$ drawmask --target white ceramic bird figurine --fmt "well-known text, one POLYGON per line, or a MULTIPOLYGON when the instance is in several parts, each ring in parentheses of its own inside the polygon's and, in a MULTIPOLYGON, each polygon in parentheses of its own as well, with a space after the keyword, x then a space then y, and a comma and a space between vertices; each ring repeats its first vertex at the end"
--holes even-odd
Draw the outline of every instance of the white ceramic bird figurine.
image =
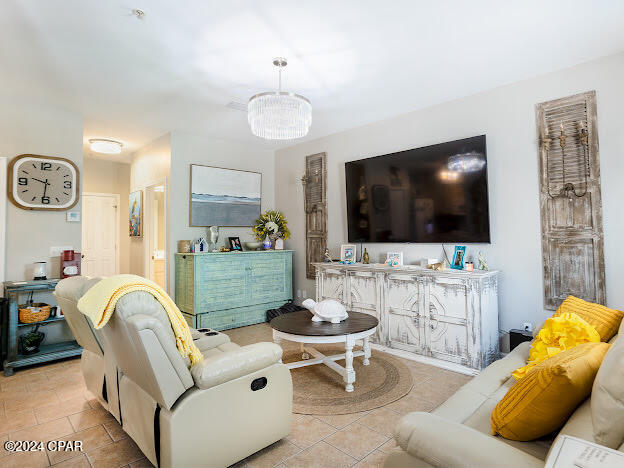
POLYGON ((345 307, 338 301, 331 299, 324 300, 318 303, 311 299, 307 299, 301 304, 307 309, 314 314, 312 321, 327 321, 333 323, 339 323, 349 317, 345 307))

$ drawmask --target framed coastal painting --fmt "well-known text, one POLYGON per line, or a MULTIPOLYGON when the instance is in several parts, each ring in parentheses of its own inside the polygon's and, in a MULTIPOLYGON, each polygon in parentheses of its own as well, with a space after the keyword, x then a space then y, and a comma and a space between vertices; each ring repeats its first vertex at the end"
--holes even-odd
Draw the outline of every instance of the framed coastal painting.
POLYGON ((142 190, 138 190, 129 194, 129 237, 142 237, 142 221, 143 217, 142 190))
POLYGON ((252 226, 255 221, 261 214, 262 173, 191 164, 189 226, 205 227, 209 226, 242 227, 252 226))

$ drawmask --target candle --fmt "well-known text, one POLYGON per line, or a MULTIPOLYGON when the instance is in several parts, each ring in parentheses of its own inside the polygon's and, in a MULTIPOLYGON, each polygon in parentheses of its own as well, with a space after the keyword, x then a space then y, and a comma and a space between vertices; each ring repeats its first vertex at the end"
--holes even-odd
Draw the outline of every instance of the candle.
POLYGON ((465 270, 471 272, 475 269, 474 268, 473 262, 466 262, 465 265, 465 270))

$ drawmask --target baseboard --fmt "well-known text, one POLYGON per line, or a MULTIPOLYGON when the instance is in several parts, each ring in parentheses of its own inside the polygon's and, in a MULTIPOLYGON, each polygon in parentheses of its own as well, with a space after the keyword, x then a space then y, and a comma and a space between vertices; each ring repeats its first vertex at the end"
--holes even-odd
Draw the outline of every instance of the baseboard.
POLYGON ((462 365, 425 356, 418 355, 405 351, 386 347, 375 343, 371 343, 371 348, 375 350, 380 351, 406 359, 438 367, 447 370, 473 376, 479 374, 479 371, 462 365))

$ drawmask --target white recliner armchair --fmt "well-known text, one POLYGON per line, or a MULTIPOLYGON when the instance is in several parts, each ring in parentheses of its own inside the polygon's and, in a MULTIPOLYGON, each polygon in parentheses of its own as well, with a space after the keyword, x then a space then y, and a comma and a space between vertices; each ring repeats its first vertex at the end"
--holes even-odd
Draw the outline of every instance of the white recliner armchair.
POLYGON ((166 467, 191 466, 224 467, 234 463, 279 440, 290 433, 292 412, 292 382, 289 370, 281 362, 282 348, 272 343, 258 343, 241 347, 231 342, 227 335, 191 330, 195 342, 204 355, 204 360, 189 369, 190 362, 180 357, 166 312, 153 296, 144 292, 134 292, 121 297, 114 313, 106 326, 95 332, 101 336, 104 359, 113 362, 119 369, 118 393, 121 425, 154 465, 166 467))
POLYGON ((104 357, 104 349, 102 343, 102 337, 94 330, 90 321, 77 310, 77 302, 92 286, 99 282, 101 278, 72 277, 59 282, 54 293, 55 297, 76 340, 83 349, 81 356, 81 368, 87 388, 98 400, 102 406, 114 415, 116 419, 120 421, 117 384, 118 378, 116 366, 112 360, 106 361, 104 357))

